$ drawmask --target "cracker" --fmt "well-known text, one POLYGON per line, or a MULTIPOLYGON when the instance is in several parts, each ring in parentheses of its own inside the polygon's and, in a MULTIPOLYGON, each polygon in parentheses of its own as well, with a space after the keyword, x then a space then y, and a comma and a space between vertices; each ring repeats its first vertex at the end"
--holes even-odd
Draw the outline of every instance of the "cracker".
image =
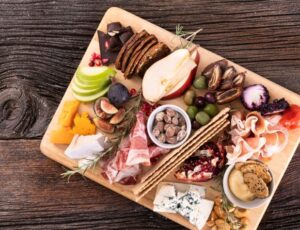
POLYGON ((125 72, 127 65, 127 64, 132 56, 132 54, 135 50, 142 42, 142 41, 146 39, 150 36, 147 32, 143 30, 143 31, 138 34, 137 39, 136 39, 130 43, 126 49, 125 53, 123 55, 121 67, 121 71, 124 72, 125 72))
POLYGON ((226 128, 230 123, 229 121, 225 121, 220 125, 216 127, 215 128, 212 133, 204 138, 199 142, 198 141, 198 145, 193 147, 189 149, 189 151, 176 161, 176 164, 172 165, 171 165, 163 171, 159 172, 156 177, 141 190, 137 195, 136 200, 138 200, 145 196, 148 192, 149 192, 171 172, 175 168, 179 165, 181 164, 190 156, 201 146, 215 136, 218 132, 217 133, 218 130, 226 128))

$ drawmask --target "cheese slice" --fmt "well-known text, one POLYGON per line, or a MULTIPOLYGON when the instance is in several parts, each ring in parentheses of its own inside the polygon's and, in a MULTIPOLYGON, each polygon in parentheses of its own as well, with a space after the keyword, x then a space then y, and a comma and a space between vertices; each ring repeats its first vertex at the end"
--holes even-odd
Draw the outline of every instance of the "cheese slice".
POLYGON ((100 134, 83 136, 79 135, 75 135, 72 140, 72 141, 68 147, 65 151, 65 154, 71 159, 79 160, 85 158, 97 155, 105 150, 109 145, 107 141, 107 139, 103 134, 99 133, 100 134))
POLYGON ((153 204, 154 202, 154 206, 153 210, 157 212, 161 212, 176 213, 177 204, 177 200, 175 188, 173 185, 163 185, 165 186, 161 186, 157 192, 153 204))

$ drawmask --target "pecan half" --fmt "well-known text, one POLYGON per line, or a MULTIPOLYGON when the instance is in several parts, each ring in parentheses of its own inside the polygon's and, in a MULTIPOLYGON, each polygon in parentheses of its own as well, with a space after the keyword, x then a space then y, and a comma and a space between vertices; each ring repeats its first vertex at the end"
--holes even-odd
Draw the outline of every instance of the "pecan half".
POLYGON ((238 74, 234 77, 232 82, 233 82, 234 87, 242 87, 244 83, 245 77, 245 72, 242 72, 238 74))
POLYGON ((242 92, 242 88, 240 87, 236 87, 225 91, 220 91, 216 93, 216 99, 218 104, 224 104, 232 101, 236 99, 241 96, 242 92))
POLYGON ((219 65, 221 69, 222 70, 226 69, 228 62, 226 59, 222 59, 222 60, 217 61, 210 64, 202 71, 202 75, 208 78, 209 80, 211 76, 215 65, 219 65))
POLYGON ((216 90, 219 86, 221 82, 222 78, 222 71, 220 65, 215 65, 213 68, 212 74, 210 79, 208 83, 208 89, 211 90, 216 90))

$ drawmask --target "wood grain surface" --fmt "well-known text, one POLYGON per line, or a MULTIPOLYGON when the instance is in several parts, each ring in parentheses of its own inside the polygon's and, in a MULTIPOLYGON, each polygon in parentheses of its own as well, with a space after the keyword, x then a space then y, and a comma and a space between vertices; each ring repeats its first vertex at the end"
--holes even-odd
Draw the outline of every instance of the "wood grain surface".
MULTIPOLYGON (((75 175, 69 184, 58 175, 64 171, 60 165, 48 159, 39 152, 40 138, 43 134, 78 64, 104 12, 111 6, 118 6, 173 32, 176 24, 181 23, 186 30, 194 30, 201 27, 205 30, 196 38, 197 43, 299 94, 300 90, 300 2, 296 0, 280 1, 193 0, 177 1, 100 1, 62 0, 58 1, 24 0, 0 0, 0 157, 0 228, 19 229, 154 229, 181 229, 180 226, 92 182, 75 175)), ((259 229, 300 229, 300 179, 298 173, 300 169, 300 149, 299 147, 260 225, 259 229)))

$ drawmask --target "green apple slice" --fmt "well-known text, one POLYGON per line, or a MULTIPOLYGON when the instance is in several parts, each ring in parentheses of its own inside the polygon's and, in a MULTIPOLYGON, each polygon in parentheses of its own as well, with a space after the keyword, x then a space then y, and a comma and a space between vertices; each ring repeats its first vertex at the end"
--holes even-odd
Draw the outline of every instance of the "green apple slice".
POLYGON ((112 68, 104 66, 96 67, 89 67, 85 66, 83 67, 79 67, 76 72, 76 75, 81 82, 88 83, 94 83, 95 81, 99 81, 100 79, 105 78, 116 75, 116 71, 112 68))
POLYGON ((74 98, 82 102, 91 102, 95 100, 100 97, 104 96, 108 91, 109 89, 109 87, 106 87, 106 88, 97 93, 92 95, 86 96, 79 95, 73 92, 73 96, 76 97, 74 98))
POLYGON ((82 82, 75 76, 72 82, 79 88, 84 89, 93 89, 98 88, 98 85, 100 84, 86 84, 82 82))
POLYGON ((106 80, 108 81, 103 81, 99 83, 96 87, 90 89, 86 89, 78 87, 79 86, 74 83, 76 82, 72 82, 71 84, 71 87, 73 92, 79 95, 85 96, 89 96, 95 94, 104 89, 111 83, 110 79, 106 80))

